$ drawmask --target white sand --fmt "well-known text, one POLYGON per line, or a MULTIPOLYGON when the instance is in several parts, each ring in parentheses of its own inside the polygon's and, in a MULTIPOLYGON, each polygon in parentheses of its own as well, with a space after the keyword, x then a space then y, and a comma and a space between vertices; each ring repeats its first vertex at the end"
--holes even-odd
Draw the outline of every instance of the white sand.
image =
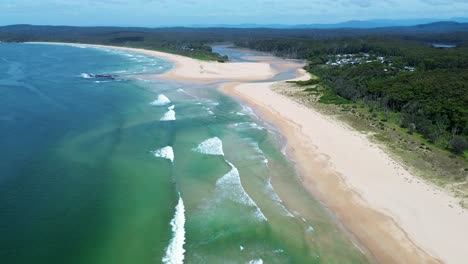
MULTIPOLYGON (((325 203, 357 240, 369 250, 380 263, 436 263, 439 259, 447 263, 468 263, 468 214, 450 194, 412 175, 396 162, 379 147, 368 140, 366 136, 352 130, 344 124, 323 115, 273 91, 270 87, 275 83, 245 83, 238 85, 232 83, 224 86, 223 91, 240 98, 248 103, 261 113, 264 118, 276 125, 288 140, 288 154, 294 160, 306 188, 325 203)), ((221 63, 200 61, 181 56, 148 50, 114 47, 163 58, 174 63, 176 67, 160 77, 181 80, 223 80, 238 81, 260 80, 270 78, 275 73, 270 66, 270 60, 279 61, 275 58, 259 58, 260 63, 221 63)), ((300 68, 299 64, 284 60, 283 67, 276 65, 280 69, 293 67, 300 68)), ((307 79, 308 75, 301 71, 302 79, 307 79)))
POLYGON ((234 62, 222 63, 211 61, 202 61, 179 55, 143 49, 99 45, 79 44, 63 43, 41 42, 34 42, 37 44, 47 44, 64 45, 88 47, 111 48, 129 51, 162 58, 175 64, 175 67, 163 74, 158 76, 158 78, 165 78, 177 80, 201 80, 205 81, 232 80, 240 81, 259 80, 263 80, 268 79, 274 76, 275 72, 270 66, 270 64, 265 62, 245 63, 234 62))

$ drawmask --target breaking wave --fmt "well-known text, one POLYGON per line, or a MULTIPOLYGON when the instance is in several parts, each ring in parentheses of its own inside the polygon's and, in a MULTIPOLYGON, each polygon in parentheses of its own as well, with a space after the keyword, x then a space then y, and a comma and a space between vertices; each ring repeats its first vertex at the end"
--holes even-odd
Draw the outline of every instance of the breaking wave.
POLYGON ((174 110, 175 106, 173 105, 169 107, 168 106, 168 110, 160 120, 163 121, 172 121, 176 120, 176 112, 174 110))
POLYGON ((150 103, 152 105, 160 106, 167 105, 171 103, 170 99, 163 94, 159 94, 161 95, 158 95, 158 99, 150 103))
POLYGON ((174 152, 172 147, 171 146, 167 146, 162 148, 151 152, 156 157, 164 158, 170 160, 173 164, 174 160, 174 152))
POLYGON ((185 209, 182 197, 179 194, 179 199, 174 216, 171 222, 173 236, 168 247, 167 247, 165 256, 162 258, 163 263, 170 264, 183 264, 185 249, 184 250, 185 238, 185 209))
POLYGON ((243 187, 240 179, 240 175, 238 169, 230 162, 226 161, 231 167, 231 171, 226 174, 215 183, 222 196, 231 200, 256 208, 256 216, 259 220, 263 221, 267 221, 267 219, 255 202, 251 198, 247 193, 243 187))
POLYGON ((201 143, 195 148, 192 150, 203 154, 212 155, 220 155, 224 156, 222 142, 218 137, 214 137, 204 141, 201 143))

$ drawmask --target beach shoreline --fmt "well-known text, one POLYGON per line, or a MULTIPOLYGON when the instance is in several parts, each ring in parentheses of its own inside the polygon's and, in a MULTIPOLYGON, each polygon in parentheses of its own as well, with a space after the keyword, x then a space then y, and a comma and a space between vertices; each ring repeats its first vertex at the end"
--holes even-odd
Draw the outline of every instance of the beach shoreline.
POLYGON ((143 77, 154 78, 162 78, 170 80, 200 82, 233 81, 246 82, 251 81, 268 80, 278 72, 273 69, 269 63, 265 62, 235 62, 225 63, 210 61, 203 61, 187 57, 180 55, 138 48, 134 48, 114 46, 90 44, 50 42, 29 42, 29 44, 67 45, 69 46, 103 48, 109 48, 133 52, 164 59, 174 64, 174 67, 162 74, 147 74, 143 77))
POLYGON ((294 123, 285 119, 267 107, 258 103, 236 89, 237 84, 227 84, 219 89, 224 93, 252 107, 260 117, 275 127, 285 140, 285 154, 293 164, 304 186, 313 197, 320 200, 331 212, 355 241, 358 248, 362 250, 359 246, 363 246, 366 254, 370 260, 374 260, 378 263, 441 263, 437 259, 427 254, 411 241, 406 233, 401 230, 394 220, 370 207, 367 202, 362 199, 359 194, 352 190, 328 162, 330 158, 318 152, 314 147, 304 146, 304 136, 301 131, 301 127, 294 123), (331 196, 335 196, 333 200, 331 196))
MULTIPOLYGON (((62 43, 43 43, 52 44, 120 49, 162 58, 174 63, 174 68, 161 75, 153 75, 148 77, 191 82, 226 82, 219 90, 252 107, 265 120, 276 127, 287 142, 287 155, 293 162, 306 189, 325 204, 357 241, 361 245, 380 263, 462 263, 468 244, 463 235, 468 233, 468 213, 457 204, 455 199, 446 192, 412 175, 377 146, 369 141, 366 137, 336 121, 302 105, 273 91, 272 87, 282 82, 251 82, 267 80, 278 74, 267 57, 258 58, 259 62, 249 63, 240 62, 228 63, 207 62, 167 53, 140 49, 111 46, 62 43)), ((310 77, 301 67, 301 63, 284 60, 285 64, 277 69, 282 70, 292 67, 298 69, 298 79, 304 80, 310 77)))
MULTIPOLYGON (((384 152, 381 147, 369 141, 366 135, 353 130, 341 122, 317 112, 273 91, 273 87, 281 82, 247 83, 236 85, 227 84, 221 90, 227 94, 235 97, 258 111, 260 116, 276 127, 287 140, 287 155, 293 161, 306 188, 329 208, 360 243, 364 245, 380 263, 464 263, 464 253, 468 249, 468 245, 463 235, 468 232, 468 214, 449 193, 411 174, 384 152)), ((304 80, 309 78, 302 70, 301 77, 296 80, 304 80)))

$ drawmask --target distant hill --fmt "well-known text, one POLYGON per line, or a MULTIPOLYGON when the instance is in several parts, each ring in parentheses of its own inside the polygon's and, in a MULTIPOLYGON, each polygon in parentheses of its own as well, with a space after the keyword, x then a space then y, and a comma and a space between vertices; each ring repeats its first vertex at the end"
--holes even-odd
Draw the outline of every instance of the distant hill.
POLYGON ((390 27, 413 26, 438 22, 449 22, 468 23, 468 18, 458 17, 457 18, 445 19, 402 19, 398 20, 386 19, 360 20, 353 20, 344 22, 327 24, 303 24, 295 25, 273 24, 228 24, 206 25, 191 25, 188 27, 201 28, 207 28, 211 27, 222 28, 262 28, 285 29, 330 29, 353 28, 369 29, 374 28, 390 27))
POLYGON ((425 33, 437 33, 468 32, 468 23, 462 23, 451 21, 445 21, 409 26, 400 26, 378 27, 363 28, 364 23, 369 26, 368 22, 358 21, 351 22, 340 24, 336 24, 337 28, 310 28, 297 26, 297 28, 280 28, 258 27, 248 24, 244 24, 245 28, 219 27, 204 28, 196 27, 192 28, 186 27, 151 28, 137 27, 85 27, 63 26, 23 25, 18 25, 0 26, 0 36, 10 35, 25 37, 52 36, 63 37, 84 36, 104 37, 108 34, 167 34, 178 32, 197 35, 199 33, 203 34, 224 35, 225 33, 232 34, 232 37, 247 36, 254 33, 259 37, 277 36, 300 38, 320 38, 349 37, 363 35, 395 35, 425 33))
POLYGON ((367 37, 373 36, 378 37, 397 37, 429 43, 459 44, 468 40, 468 23, 450 22, 435 22, 435 23, 407 26, 401 26, 370 28, 337 28, 329 29, 295 28, 187 28, 180 27, 168 28, 109 27, 87 27, 16 25, 0 27, 0 41, 9 42, 47 41, 93 43, 118 45, 126 43, 135 46, 143 47, 147 45, 160 50, 166 48, 165 41, 172 51, 175 46, 184 53, 188 43, 194 49, 198 49, 202 52, 211 52, 202 46, 207 43, 234 42, 245 39, 298 39, 307 40, 367 37))
POLYGON ((411 26, 399 26, 393 27, 373 28, 367 30, 371 31, 384 31, 387 33, 437 33, 460 32, 464 32, 468 31, 468 23, 462 23, 449 21, 447 22, 437 22, 426 24, 422 24, 411 26))

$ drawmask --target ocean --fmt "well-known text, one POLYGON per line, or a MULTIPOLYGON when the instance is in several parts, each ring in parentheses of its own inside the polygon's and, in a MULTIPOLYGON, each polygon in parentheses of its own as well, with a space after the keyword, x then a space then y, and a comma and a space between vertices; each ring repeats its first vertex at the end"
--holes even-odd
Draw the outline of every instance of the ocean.
MULTIPOLYGON (((150 73, 163 73, 171 68, 172 64, 163 60, 125 51, 103 48, 84 48, 56 45, 18 44, 0 44, 0 214, 0 263, 7 263, 248 263, 367 263, 366 257, 325 207, 303 188, 291 162, 284 156, 281 136, 256 115, 254 111, 217 91, 216 86, 163 80, 146 80, 142 77, 150 73), (95 78, 97 73, 116 77, 95 78)), ((242 58, 243 51, 223 47, 220 51, 229 51, 233 57, 242 58)))

